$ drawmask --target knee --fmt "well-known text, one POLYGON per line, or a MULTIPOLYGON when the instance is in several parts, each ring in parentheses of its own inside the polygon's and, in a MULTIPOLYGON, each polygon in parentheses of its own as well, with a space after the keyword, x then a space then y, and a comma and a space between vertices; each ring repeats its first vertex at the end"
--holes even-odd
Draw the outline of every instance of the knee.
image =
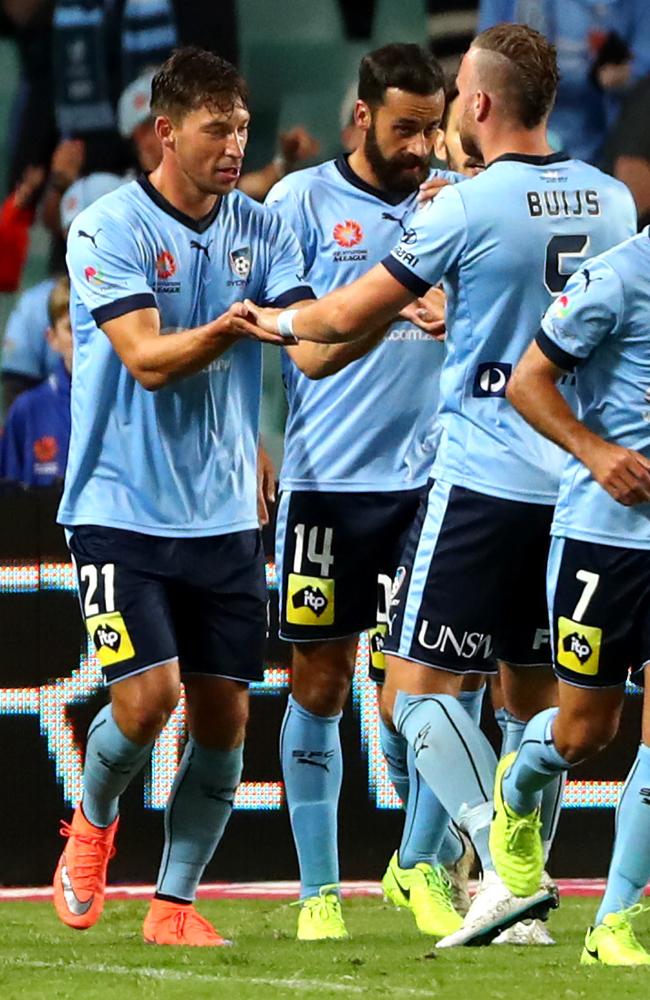
POLYGON ((180 684, 170 683, 153 692, 144 690, 139 693, 133 694, 127 699, 113 699, 113 714, 117 723, 124 734, 135 742, 144 744, 153 740, 158 736, 168 721, 178 702, 180 695, 180 684))
POLYGON ((325 644, 298 651, 294 657, 292 691, 295 698, 306 710, 321 716, 333 716, 342 711, 348 696, 355 665, 356 643, 342 648, 334 644, 325 644))
POLYGON ((618 719, 608 718, 604 719, 583 717, 576 719, 572 719, 567 725, 559 716, 553 728, 553 738, 556 749, 569 763, 576 763, 594 756, 605 748, 615 737, 618 727, 618 719))

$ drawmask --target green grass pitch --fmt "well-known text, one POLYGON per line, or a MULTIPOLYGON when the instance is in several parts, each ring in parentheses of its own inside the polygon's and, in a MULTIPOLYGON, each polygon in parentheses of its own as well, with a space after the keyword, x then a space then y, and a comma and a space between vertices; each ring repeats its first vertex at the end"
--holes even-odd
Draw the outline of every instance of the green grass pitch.
MULTIPOLYGON (((556 947, 457 949, 431 954, 432 944, 416 932, 410 913, 399 912, 373 898, 345 901, 345 915, 352 938, 347 942, 298 944, 294 939, 296 910, 285 903, 262 901, 203 901, 199 907, 226 936, 233 936, 235 947, 227 949, 172 949, 144 945, 140 935, 146 903, 109 901, 100 925, 82 934, 60 926, 49 903, 0 903, 0 1000, 203 1000, 256 1000, 376 997, 395 998, 424 997, 460 1000, 559 1000, 648 998, 649 969, 582 968, 578 963, 584 931, 596 908, 596 899, 565 898, 549 925, 559 943, 556 947)), ((650 943, 650 914, 642 914, 636 926, 641 939, 650 943)))

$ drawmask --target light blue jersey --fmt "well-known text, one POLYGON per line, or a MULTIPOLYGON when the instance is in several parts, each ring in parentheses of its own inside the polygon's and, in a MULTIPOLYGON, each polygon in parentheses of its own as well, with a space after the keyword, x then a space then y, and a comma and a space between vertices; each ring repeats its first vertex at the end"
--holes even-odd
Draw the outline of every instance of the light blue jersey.
POLYGON ((55 279, 48 278, 22 293, 18 299, 9 317, 5 332, 2 353, 2 372, 6 374, 18 375, 37 380, 42 380, 55 370, 59 362, 59 355, 50 347, 46 338, 46 333, 49 326, 48 301, 55 284, 55 279))
POLYGON ((202 325, 221 315, 231 304, 248 296, 257 301, 284 306, 312 295, 300 281, 304 262, 295 236, 283 223, 238 191, 220 199, 210 215, 196 222, 170 205, 144 177, 105 195, 78 216, 69 232, 67 261, 72 284, 71 311, 74 339, 71 446, 59 520, 64 525, 94 524, 171 537, 214 535, 257 527, 256 462, 261 374, 261 344, 242 339, 200 373, 177 380, 154 392, 147 392, 127 371, 100 326, 107 321, 141 308, 156 307, 160 311, 161 331, 172 332, 202 325))
MULTIPOLYGON (((646 231, 587 264, 568 284, 565 291, 545 316, 537 342, 547 356, 565 370, 577 369, 576 387, 582 410, 582 420, 590 430, 606 440, 637 451, 650 458, 650 230, 646 231)), ((573 456, 569 456, 564 469, 553 528, 554 535, 626 547, 650 549, 650 502, 626 508, 615 501, 592 477, 588 469, 573 456)))
POLYGON ((534 431, 505 400, 506 383, 516 363, 537 333, 542 316, 569 277, 585 259, 603 251, 631 235, 636 230, 636 212, 628 188, 594 168, 559 154, 543 157, 513 155, 502 156, 471 182, 448 187, 411 219, 412 231, 383 262, 390 273, 418 296, 442 278, 447 297, 447 349, 440 381, 440 408, 441 438, 432 473, 439 480, 504 499, 551 504, 555 503, 564 456, 561 450, 534 431))
MULTIPOLYGON (((301 373, 286 351, 283 355, 283 372, 289 407, 281 481, 283 490, 318 490, 356 492, 395 491, 417 488, 426 482, 435 449, 439 374, 445 347, 406 320, 396 320, 375 350, 324 380, 311 380, 301 373)), ((266 203, 293 227, 306 259, 306 279, 319 297, 362 276, 388 252, 402 233, 408 234, 408 219, 416 206, 416 194, 394 197, 367 184, 352 171, 345 156, 287 176, 272 189, 266 203)), ((460 176, 438 171, 434 172, 452 180, 460 176)))

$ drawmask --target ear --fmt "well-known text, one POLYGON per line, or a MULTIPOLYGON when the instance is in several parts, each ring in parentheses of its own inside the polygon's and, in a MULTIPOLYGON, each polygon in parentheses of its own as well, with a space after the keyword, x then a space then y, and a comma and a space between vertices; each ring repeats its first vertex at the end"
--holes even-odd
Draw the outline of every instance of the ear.
POLYGON ((175 148, 175 130, 171 119, 166 116, 157 116, 154 123, 154 128, 157 136, 162 146, 171 149, 175 148))
POLYGON ((445 134, 442 128, 437 128, 434 139, 434 153, 436 158, 441 161, 446 163, 448 159, 445 138, 445 134))
POLYGON ((361 100, 357 100, 354 109, 354 121, 356 126, 360 128, 365 132, 369 129, 372 122, 372 112, 368 104, 361 100))
POLYGON ((474 98, 474 110, 475 118, 478 123, 482 123, 487 119, 492 107, 492 99, 486 92, 478 91, 474 98))

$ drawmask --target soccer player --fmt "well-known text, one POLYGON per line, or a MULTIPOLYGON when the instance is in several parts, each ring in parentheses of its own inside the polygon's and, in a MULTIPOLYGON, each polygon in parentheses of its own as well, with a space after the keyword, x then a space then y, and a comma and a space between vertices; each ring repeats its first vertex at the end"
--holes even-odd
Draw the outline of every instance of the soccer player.
POLYGON ((549 150, 545 128, 557 85, 556 53, 542 35, 522 25, 500 25, 479 35, 463 60, 458 77, 463 149, 485 161, 487 169, 472 181, 449 186, 411 219, 401 242, 383 262, 352 285, 302 309, 256 315, 266 328, 343 340, 380 325, 442 278, 447 295, 447 349, 441 377, 441 439, 433 469, 434 484, 414 523, 393 588, 382 710, 413 747, 418 770, 452 817, 467 828, 481 859, 485 878, 459 933, 438 944, 444 946, 492 935, 550 896, 541 891, 523 903, 510 894, 494 873, 488 845, 495 757, 485 737, 456 699, 465 673, 495 671, 495 658, 505 662, 504 695, 512 714, 535 713, 553 693, 542 667, 550 664, 544 578, 550 524, 561 464, 561 452, 532 430, 503 398, 511 370, 532 339, 540 317, 583 258, 617 243, 636 229, 632 198, 624 186, 589 166, 549 150))
POLYGON ((101 709, 89 728, 81 801, 63 832, 67 839, 54 878, 54 902, 61 921, 80 930, 94 925, 102 912, 107 864, 113 852, 120 795, 148 760, 152 745, 178 701, 182 678, 187 696, 189 736, 165 813, 165 845, 156 891, 143 927, 146 942, 216 947, 225 941, 192 905, 199 879, 225 828, 240 778, 250 682, 261 679, 266 627, 265 571, 256 508, 256 457, 261 374, 261 344, 239 335, 251 330, 238 320, 244 288, 272 303, 289 304, 312 294, 301 280, 303 258, 294 234, 279 220, 236 190, 247 140, 249 117, 245 84, 234 67, 211 53, 190 47, 176 51, 154 76, 151 102, 164 155, 154 172, 107 195, 76 217, 67 242, 74 348, 71 445, 59 520, 66 527, 79 585, 81 609, 110 690, 110 703, 101 709))
MULTIPOLYGON (((569 452, 562 477, 548 566, 548 595, 556 674, 559 679, 559 706, 538 714, 527 724, 520 750, 500 761, 495 788, 496 813, 491 838, 495 866, 513 891, 526 891, 538 878, 541 851, 537 816, 541 789, 558 774, 600 751, 617 734, 629 668, 647 673, 650 654, 650 431, 648 421, 650 298, 650 233, 647 229, 609 252, 586 263, 544 317, 542 328, 515 371, 507 393, 513 404, 534 428, 569 452), (577 418, 555 385, 563 373, 575 371, 581 419, 577 418)), ((650 715, 646 682, 641 743, 618 806, 614 850, 606 891, 594 924, 587 934, 581 962, 611 965, 650 965, 650 953, 638 943, 629 920, 650 876, 650 827, 648 819, 648 788, 650 784, 650 715)))
MULTIPOLYGON (((371 676, 381 683, 390 589, 407 528, 414 517, 425 487, 435 445, 438 375, 445 347, 402 317, 387 330, 332 348, 305 342, 283 353, 284 378, 289 402, 276 545, 281 581, 281 636, 293 642, 292 687, 281 735, 281 759, 290 816, 300 866, 302 903, 298 924, 298 939, 336 938, 347 935, 338 897, 337 811, 342 772, 339 721, 350 690, 360 630, 371 629, 371 676)), ((433 146, 444 108, 443 74, 436 62, 416 44, 392 44, 366 55, 361 61, 355 117, 362 139, 353 153, 285 178, 271 190, 266 204, 293 227, 306 256, 306 278, 317 294, 324 294, 364 273, 391 250, 415 207, 419 184, 429 176, 433 146)), ((441 866, 430 864, 446 831, 448 818, 426 789, 411 798, 403 842, 386 875, 385 890, 391 899, 412 909, 422 931, 442 937, 462 923, 451 904, 449 879, 441 866)), ((382 739, 390 772, 404 802, 408 800, 407 742, 384 727, 382 739)), ((451 833, 443 855, 452 865, 464 854, 464 845, 451 833)), ((470 691, 467 702, 472 706, 480 696, 470 691)))
POLYGON ((449 170, 471 177, 476 176, 484 167, 484 163, 480 157, 466 153, 462 146, 460 135, 460 116, 462 108, 459 98, 458 89, 455 82, 447 86, 445 97, 445 107, 441 127, 436 136, 434 146, 434 151, 437 158, 446 164, 449 170))

